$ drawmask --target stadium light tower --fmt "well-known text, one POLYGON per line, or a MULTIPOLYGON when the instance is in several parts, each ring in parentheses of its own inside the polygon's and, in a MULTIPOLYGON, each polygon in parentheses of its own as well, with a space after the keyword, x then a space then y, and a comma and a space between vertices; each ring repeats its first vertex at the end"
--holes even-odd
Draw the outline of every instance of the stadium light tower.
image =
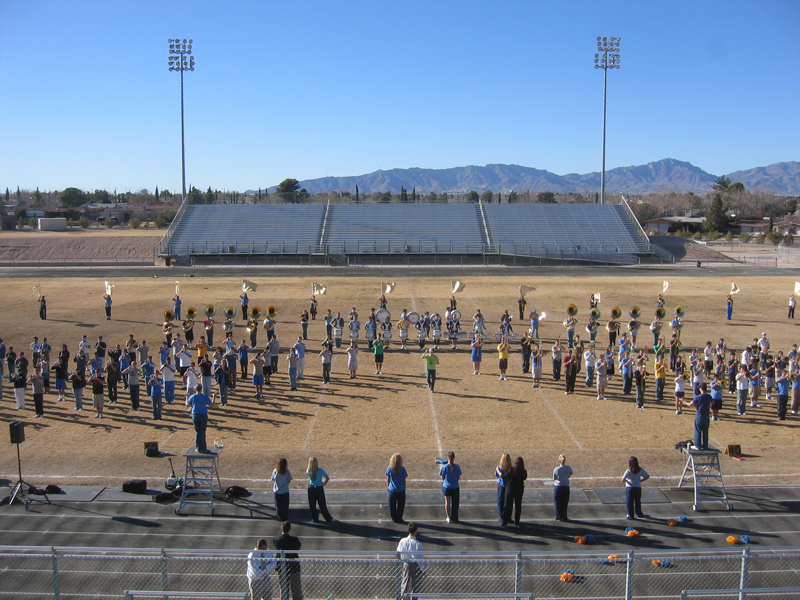
POLYGON ((601 189, 600 203, 604 205, 605 195, 605 160, 606 138, 606 103, 607 81, 607 73, 609 69, 620 69, 620 37, 611 37, 609 38, 597 36, 597 52, 594 59, 594 69, 604 69, 603 119, 603 135, 602 158, 601 189))
POLYGON ((180 72, 181 105, 181 133, 182 155, 182 202, 186 199, 185 171, 185 150, 184 127, 184 96, 183 75, 184 71, 194 71, 194 66, 195 62, 192 53, 193 39, 169 39, 169 54, 168 59, 169 71, 176 71, 180 72))

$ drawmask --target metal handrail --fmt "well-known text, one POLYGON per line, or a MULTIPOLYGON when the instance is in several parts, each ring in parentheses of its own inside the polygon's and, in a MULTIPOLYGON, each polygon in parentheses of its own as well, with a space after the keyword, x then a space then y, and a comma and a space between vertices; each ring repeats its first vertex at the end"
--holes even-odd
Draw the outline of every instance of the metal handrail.
POLYGON ((636 217, 624 195, 620 194, 620 205, 623 206, 634 225, 640 238, 644 244, 648 253, 651 249, 651 244, 648 236, 636 217))
MULTIPOLYGON (((687 600, 688 596, 703 595, 728 595, 739 594, 740 596, 748 594, 767 594, 771 595, 780 594, 786 594, 794 592, 800 592, 800 587, 783 587, 779 588, 748 588, 726 589, 687 590, 681 591, 681 600, 687 600)), ((420 593, 416 595, 422 596, 420 593)))

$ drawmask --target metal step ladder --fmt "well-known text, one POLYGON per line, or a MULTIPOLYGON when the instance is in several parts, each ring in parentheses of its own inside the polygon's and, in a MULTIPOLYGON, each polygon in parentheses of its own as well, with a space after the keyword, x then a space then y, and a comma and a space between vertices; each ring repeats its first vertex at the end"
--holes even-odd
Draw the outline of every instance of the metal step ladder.
POLYGON ((184 508, 190 506, 208 506, 212 515, 214 514, 213 495, 215 491, 222 492, 218 471, 218 460, 223 447, 208 448, 208 453, 199 453, 192 445, 183 454, 186 460, 185 474, 179 507, 174 512, 179 515, 184 508))
POLYGON ((711 447, 707 450, 702 450, 692 446, 682 448, 687 457, 678 489, 691 482, 694 488, 694 499, 693 510, 697 511, 700 504, 706 502, 723 502, 729 511, 734 509, 727 496, 724 485, 719 457, 722 452, 718 449, 711 447), (703 492, 710 492, 714 495, 703 495, 703 492))

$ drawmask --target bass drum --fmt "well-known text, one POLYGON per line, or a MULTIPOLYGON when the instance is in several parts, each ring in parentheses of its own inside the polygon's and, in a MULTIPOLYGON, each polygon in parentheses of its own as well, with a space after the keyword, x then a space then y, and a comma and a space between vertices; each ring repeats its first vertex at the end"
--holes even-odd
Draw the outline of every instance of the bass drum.
POLYGON ((408 312, 407 318, 409 322, 413 325, 416 325, 420 320, 420 316, 417 312, 413 311, 409 313, 408 312))
POLYGON ((391 314, 387 309, 383 308, 376 311, 376 321, 380 324, 384 323, 388 317, 391 321, 391 314))
POLYGON ((460 320, 462 316, 461 312, 458 309, 451 311, 450 315, 452 320, 460 320))

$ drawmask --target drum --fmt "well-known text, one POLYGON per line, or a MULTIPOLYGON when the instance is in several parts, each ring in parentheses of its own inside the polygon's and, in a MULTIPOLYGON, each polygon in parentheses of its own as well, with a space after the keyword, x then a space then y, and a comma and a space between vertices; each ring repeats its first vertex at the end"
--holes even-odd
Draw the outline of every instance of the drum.
POLYGON ((385 322, 387 317, 391 320, 391 314, 387 309, 383 308, 376 311, 376 321, 381 324, 385 322))
POLYGON ((392 334, 391 330, 385 330, 383 333, 383 338, 385 342, 389 342, 392 338, 392 334))
POLYGON ((370 329, 366 329, 365 333, 366 337, 367 340, 370 341, 374 340, 375 336, 374 334, 375 334, 374 330, 370 329))
POLYGON ((462 315, 460 311, 456 309, 456 310, 451 311, 450 315, 453 320, 460 320, 462 315))
POLYGON ((482 333, 481 336, 480 336, 482 340, 490 340, 490 342, 492 338, 492 334, 490 333, 482 333))
POLYGON ((433 339, 437 341, 441 339, 441 328, 434 328, 433 331, 433 339))
POLYGON ((426 339, 427 336, 424 328, 420 327, 418 334, 419 340, 426 339))
POLYGON ((413 325, 416 325, 420 320, 420 316, 417 312, 413 311, 409 313, 408 312, 407 318, 409 322, 413 325))
POLYGON ((342 337, 342 328, 336 326, 333 330, 335 340, 336 339, 341 339, 342 337))
POLYGON ((470 339, 472 336, 467 332, 461 331, 463 332, 458 332, 457 337, 459 339, 470 339))
POLYGON ((350 330, 350 339, 356 341, 358 340, 359 336, 359 331, 357 330, 350 330))
POLYGON ((408 333, 407 329, 403 328, 400 328, 400 330, 399 335, 401 340, 406 340, 408 337, 408 333))

